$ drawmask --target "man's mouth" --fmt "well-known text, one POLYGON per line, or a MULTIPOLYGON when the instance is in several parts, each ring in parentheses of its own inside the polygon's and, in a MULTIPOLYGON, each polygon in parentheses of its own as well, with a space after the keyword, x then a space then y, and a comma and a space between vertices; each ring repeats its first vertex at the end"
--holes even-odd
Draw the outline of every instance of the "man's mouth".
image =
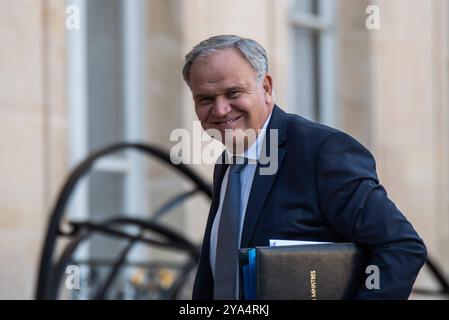
POLYGON ((224 125, 231 124, 242 117, 244 115, 239 115, 239 116, 229 119, 230 120, 221 121, 211 122, 215 125, 223 126, 224 125))

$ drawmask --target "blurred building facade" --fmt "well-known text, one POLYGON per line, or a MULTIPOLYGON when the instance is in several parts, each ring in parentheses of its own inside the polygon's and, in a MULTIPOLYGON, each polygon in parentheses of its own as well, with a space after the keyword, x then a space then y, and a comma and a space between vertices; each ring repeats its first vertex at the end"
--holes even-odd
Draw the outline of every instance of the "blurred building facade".
MULTIPOLYGON (((33 297, 40 253, 49 214, 58 192, 70 169, 91 151, 108 144, 123 140, 146 141, 170 149, 170 132, 177 127, 191 130, 195 116, 189 91, 181 77, 183 57, 193 45, 210 36, 220 34, 235 34, 256 39, 268 50, 277 103, 284 109, 336 127, 354 136, 369 148, 376 158, 379 177, 397 206, 414 225, 427 244, 429 254, 449 274, 449 2, 445 0, 422 1, 418 0, 290 0, 166 0, 130 1, 108 0, 71 1, 53 0, 1 1, 0 17, 0 151, 0 261, 0 298, 25 299, 33 297), (67 28, 67 19, 73 13, 68 6, 74 6, 79 10, 80 29, 67 28), (370 20, 378 9, 379 24, 370 20)), ((92 178, 78 193, 72 204, 75 211, 83 217, 90 212, 106 212, 110 211, 151 212, 163 195, 179 187, 176 180, 158 166, 145 167, 138 157, 121 155, 100 164, 94 170, 92 178)), ((201 239, 208 211, 208 202, 201 199, 184 205, 181 214, 167 222, 198 243, 201 239)), ((429 273, 423 270, 416 285, 422 288, 433 288, 429 273)), ((194 169, 211 182, 212 165, 194 165, 194 169)))

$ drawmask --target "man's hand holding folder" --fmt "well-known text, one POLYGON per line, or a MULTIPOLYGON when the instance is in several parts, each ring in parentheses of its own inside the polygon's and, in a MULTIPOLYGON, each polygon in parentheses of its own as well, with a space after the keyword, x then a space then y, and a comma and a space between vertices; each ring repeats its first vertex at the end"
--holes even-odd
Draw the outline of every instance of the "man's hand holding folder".
POLYGON ((353 243, 337 243, 291 242, 283 240, 274 240, 269 243, 276 246, 240 249, 239 258, 243 293, 246 300, 320 300, 324 299, 329 300, 354 299, 364 282, 368 256, 367 252, 359 246, 353 243))

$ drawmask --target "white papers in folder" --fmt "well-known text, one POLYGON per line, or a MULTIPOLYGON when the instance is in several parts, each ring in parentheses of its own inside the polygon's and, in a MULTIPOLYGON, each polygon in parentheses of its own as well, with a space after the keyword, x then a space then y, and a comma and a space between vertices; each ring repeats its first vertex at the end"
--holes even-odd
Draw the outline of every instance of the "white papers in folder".
POLYGON ((286 240, 274 239, 270 239, 269 242, 269 246, 272 247, 283 246, 302 245, 320 244, 333 243, 331 242, 309 241, 295 240, 286 240))

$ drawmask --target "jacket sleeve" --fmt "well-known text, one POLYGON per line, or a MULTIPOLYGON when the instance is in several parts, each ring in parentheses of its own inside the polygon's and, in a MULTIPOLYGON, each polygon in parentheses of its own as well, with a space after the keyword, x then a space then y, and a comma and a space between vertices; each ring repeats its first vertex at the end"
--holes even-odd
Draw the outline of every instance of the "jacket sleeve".
POLYGON ((378 267, 380 279, 379 288, 370 289, 364 284, 358 293, 358 299, 407 299, 420 269, 425 262, 427 255, 425 245, 411 224, 388 197, 386 190, 379 183, 376 172, 375 161, 370 152, 354 139, 342 132, 335 132, 327 137, 322 144, 317 156, 316 179, 320 209, 325 219, 333 230, 351 241, 367 247, 370 253, 369 265, 374 265, 378 267))

